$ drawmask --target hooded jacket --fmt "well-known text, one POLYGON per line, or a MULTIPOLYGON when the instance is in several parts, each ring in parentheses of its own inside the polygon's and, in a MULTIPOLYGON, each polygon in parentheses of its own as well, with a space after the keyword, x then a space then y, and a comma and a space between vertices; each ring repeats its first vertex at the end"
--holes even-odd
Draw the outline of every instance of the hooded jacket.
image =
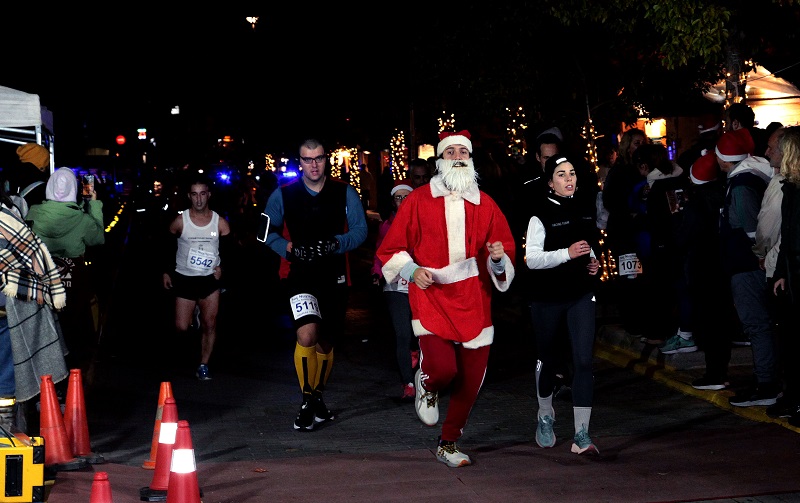
POLYGON ((63 202, 52 200, 47 200, 42 203, 31 206, 26 219, 32 222, 32 230, 42 239, 53 256, 64 258, 76 258, 83 255, 87 247, 104 244, 103 205, 102 201, 94 200, 86 202, 88 211, 84 211, 76 202, 63 202))
POLYGON ((758 259, 752 249, 755 243, 758 215, 765 190, 773 174, 773 170, 766 159, 758 156, 750 156, 740 162, 728 173, 725 201, 720 221, 720 233, 723 263, 728 274, 733 274, 757 270, 759 268, 758 259))

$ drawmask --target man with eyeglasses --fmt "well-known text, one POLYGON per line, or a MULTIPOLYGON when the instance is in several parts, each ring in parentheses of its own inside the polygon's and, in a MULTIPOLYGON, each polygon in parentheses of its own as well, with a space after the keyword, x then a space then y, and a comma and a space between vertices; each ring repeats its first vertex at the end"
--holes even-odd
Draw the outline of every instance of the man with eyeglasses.
POLYGON ((350 281, 347 252, 355 249, 365 241, 367 234, 365 213, 358 194, 353 187, 341 181, 329 177, 326 171, 326 157, 323 145, 317 139, 307 139, 299 148, 302 175, 299 179, 273 191, 268 200, 264 212, 269 218, 270 224, 265 243, 281 257, 280 277, 285 280, 297 338, 294 354, 294 363, 302 394, 302 403, 293 426, 297 431, 312 431, 317 423, 333 420, 334 415, 323 402, 323 393, 334 362, 334 348, 337 337, 343 332, 350 281))
POLYGON ((382 271, 387 282, 393 282, 398 276, 409 282, 409 299, 412 315, 412 326, 420 346, 420 368, 415 375, 415 409, 420 421, 434 427, 439 421, 438 392, 451 386, 450 399, 436 453, 437 459, 453 468, 471 465, 471 459, 456 446, 482 385, 494 332, 491 316, 491 296, 492 286, 503 292, 507 291, 514 277, 515 244, 509 225, 497 204, 478 187, 469 131, 442 133, 437 149, 437 173, 428 184, 416 189, 400 206, 394 221, 377 251, 378 258, 383 264, 382 271))

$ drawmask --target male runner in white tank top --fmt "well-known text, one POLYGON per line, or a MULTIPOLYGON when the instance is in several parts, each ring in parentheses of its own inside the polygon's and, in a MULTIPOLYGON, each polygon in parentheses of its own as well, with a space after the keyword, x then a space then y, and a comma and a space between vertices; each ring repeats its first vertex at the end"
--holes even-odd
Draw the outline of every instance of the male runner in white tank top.
POLYGON ((208 364, 216 338, 216 320, 219 309, 221 268, 220 249, 221 238, 230 236, 230 227, 227 221, 209 208, 208 204, 211 194, 209 183, 200 177, 191 183, 188 194, 192 205, 175 218, 170 225, 169 231, 177 240, 177 251, 175 255, 174 270, 163 274, 164 288, 172 291, 176 297, 175 312, 175 326, 179 333, 187 332, 191 325, 195 307, 199 305, 200 315, 200 326, 202 334, 200 364, 196 373, 198 380, 211 380, 208 364))

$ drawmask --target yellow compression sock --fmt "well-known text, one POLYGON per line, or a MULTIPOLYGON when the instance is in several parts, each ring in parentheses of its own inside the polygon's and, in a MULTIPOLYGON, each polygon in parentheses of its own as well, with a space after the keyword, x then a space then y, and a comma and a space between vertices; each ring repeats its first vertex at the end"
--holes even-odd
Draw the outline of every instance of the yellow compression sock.
POLYGON ((314 383, 314 389, 320 391, 324 390, 326 384, 332 368, 334 360, 334 352, 332 348, 331 351, 327 354, 316 352, 317 366, 317 370, 314 383))
POLYGON ((318 377, 318 371, 317 356, 315 356, 315 347, 305 347, 297 343, 294 354, 294 361, 301 390, 304 394, 311 394, 315 386, 315 381, 318 377))

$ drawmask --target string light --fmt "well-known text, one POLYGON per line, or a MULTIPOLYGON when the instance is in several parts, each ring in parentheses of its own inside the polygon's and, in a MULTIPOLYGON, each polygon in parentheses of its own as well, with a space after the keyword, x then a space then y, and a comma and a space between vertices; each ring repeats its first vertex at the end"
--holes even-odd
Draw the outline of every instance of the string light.
MULTIPOLYGON (((455 132, 455 118, 452 112, 449 119, 445 119, 441 117, 438 119, 439 129, 439 134, 446 131, 451 132, 455 132)), ((446 112, 442 111, 443 117, 446 117, 446 112)))
POLYGON ((508 118, 507 132, 509 140, 508 147, 509 152, 523 156, 527 154, 526 146, 524 136, 524 131, 528 126, 525 120, 525 116, 522 105, 513 111, 506 107, 508 118))
POLYGON ((339 179, 343 179, 343 173, 349 173, 348 180, 350 185, 354 187, 360 196, 361 193, 360 174, 358 166, 358 152, 357 148, 340 147, 336 150, 331 152, 329 162, 331 169, 331 176, 339 179))
POLYGON ((276 169, 276 163, 275 159, 272 154, 266 154, 265 157, 265 163, 266 169, 274 172, 276 169))
POLYGON ((618 276, 616 261, 610 249, 604 249, 605 244, 606 232, 605 228, 600 230, 601 237, 599 241, 599 246, 602 251, 600 255, 600 261, 602 270, 601 281, 607 281, 618 276))
POLYGON ((590 117, 582 128, 581 137, 586 140, 586 158, 590 163, 596 173, 600 172, 599 171, 596 141, 597 138, 592 119, 590 117))
POLYGON ((635 101, 632 105, 633 110, 634 108, 638 113, 638 117, 649 117, 649 114, 642 103, 636 102, 635 101))
POLYGON ((330 153, 329 163, 331 172, 331 175, 333 178, 342 179, 342 165, 336 160, 339 158, 338 154, 340 153, 341 149, 330 153))
POLYGON ((404 179, 405 177, 405 156, 406 148, 403 131, 395 129, 395 133, 391 138, 389 147, 390 153, 390 167, 393 180, 404 179))
MULTIPOLYGON (((596 140, 598 139, 591 116, 589 116, 581 131, 581 136, 586 142, 586 147, 585 156, 596 174, 599 173, 599 169, 596 140)), ((617 275, 616 262, 610 250, 605 248, 605 243, 606 233, 605 229, 600 229, 601 237, 598 244, 601 251, 599 258, 602 273, 600 277, 601 281, 606 281, 617 275)), ((602 183, 598 180, 598 186, 602 191, 602 183)))

